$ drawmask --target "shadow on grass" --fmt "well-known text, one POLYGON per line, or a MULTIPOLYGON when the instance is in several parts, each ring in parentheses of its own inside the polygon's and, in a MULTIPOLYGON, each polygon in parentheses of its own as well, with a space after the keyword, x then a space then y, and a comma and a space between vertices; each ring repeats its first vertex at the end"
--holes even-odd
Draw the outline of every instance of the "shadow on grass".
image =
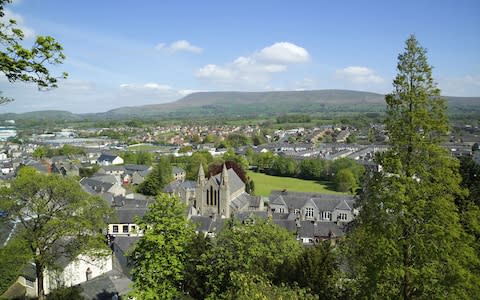
POLYGON ((319 184, 324 186, 326 190, 333 192, 337 192, 335 188, 335 186, 334 182, 330 181, 317 181, 319 180, 315 181, 315 183, 319 184))

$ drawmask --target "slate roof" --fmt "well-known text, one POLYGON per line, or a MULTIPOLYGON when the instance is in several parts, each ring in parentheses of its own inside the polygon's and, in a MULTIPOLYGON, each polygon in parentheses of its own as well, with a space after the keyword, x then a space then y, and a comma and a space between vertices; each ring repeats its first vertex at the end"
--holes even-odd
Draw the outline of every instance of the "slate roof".
POLYGON ((127 251, 131 249, 131 248, 140 238, 141 237, 133 236, 116 236, 114 239, 113 244, 114 242, 114 247, 118 247, 123 253, 127 253, 127 251))
POLYGON ((341 230, 339 226, 333 222, 319 222, 305 221, 301 221, 301 226, 298 230, 298 236, 302 238, 313 238, 317 237, 322 238, 341 237, 346 234, 341 230))
POLYGON ((247 219, 257 218, 266 219, 268 216, 267 212, 263 211, 246 211, 242 212, 239 212, 235 214, 235 218, 242 222, 246 220, 247 219))
POLYGON ((349 195, 332 195, 328 194, 308 193, 299 192, 279 191, 272 191, 269 197, 269 203, 277 205, 286 205, 290 209, 299 209, 303 207, 307 202, 311 200, 317 208, 321 211, 332 211, 335 209, 348 210, 352 210, 355 202, 353 196, 349 195))
POLYGON ((86 300, 111 300, 113 296, 117 293, 124 298, 122 295, 125 295, 132 290, 130 287, 132 283, 130 279, 124 275, 121 275, 114 271, 110 271, 100 276, 94 278, 88 281, 84 282, 79 285, 81 292, 81 296, 86 300))
POLYGON ((234 211, 237 211, 245 209, 249 204, 250 202, 250 197, 251 197, 248 193, 244 192, 230 201, 230 207, 234 209, 234 211))
POLYGON ((296 233, 297 229, 296 222, 295 220, 279 219, 273 219, 273 223, 274 223, 279 226, 286 229, 290 232, 292 233, 296 233))
POLYGON ((128 224, 135 223, 135 217, 143 217, 147 211, 147 208, 122 208, 124 207, 115 209, 115 212, 118 218, 118 224, 128 224))
POLYGON ((205 216, 193 216, 189 219, 199 232, 209 232, 213 219, 211 217, 205 216))
POLYGON ((132 173, 136 171, 137 172, 147 171, 147 170, 151 169, 151 167, 146 165, 128 164, 127 164, 123 166, 127 172, 131 172, 132 173))
POLYGON ((135 209, 136 208, 140 209, 141 208, 147 208, 150 203, 154 202, 154 200, 146 199, 133 199, 127 198, 123 196, 118 196, 113 198, 112 206, 114 207, 123 208, 135 209))
POLYGON ((107 166, 102 166, 101 169, 103 169, 103 170, 108 172, 117 171, 125 171, 125 167, 124 166, 114 165, 109 165, 107 166))
POLYGON ((117 156, 118 158, 118 155, 111 154, 107 153, 102 153, 98 159, 96 160, 100 162, 105 161, 107 161, 111 163, 117 156))
POLYGON ((172 169, 172 173, 175 174, 181 173, 185 173, 185 169, 184 171, 182 168, 175 166, 173 166, 172 169))
MULTIPOLYGON (((245 185, 238 175, 237 176, 236 172, 231 168, 227 170, 228 177, 228 181, 230 192, 231 193, 233 193, 241 189, 244 189, 245 185)), ((220 173, 208 179, 214 181, 218 186, 221 184, 222 178, 222 173, 220 173)))

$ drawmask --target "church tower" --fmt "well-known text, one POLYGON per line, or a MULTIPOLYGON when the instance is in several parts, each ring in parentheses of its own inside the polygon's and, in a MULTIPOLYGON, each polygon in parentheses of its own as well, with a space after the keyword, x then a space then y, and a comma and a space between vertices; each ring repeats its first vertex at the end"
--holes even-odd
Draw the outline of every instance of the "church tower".
POLYGON ((200 214, 203 214, 205 210, 204 206, 206 201, 205 196, 206 198, 205 191, 205 175, 202 164, 200 163, 199 169, 197 177, 196 189, 195 193, 196 199, 196 205, 195 205, 200 214))
POLYGON ((228 218, 230 217, 230 191, 229 178, 228 171, 225 164, 223 164, 223 167, 221 175, 220 194, 219 213, 225 217, 228 218))

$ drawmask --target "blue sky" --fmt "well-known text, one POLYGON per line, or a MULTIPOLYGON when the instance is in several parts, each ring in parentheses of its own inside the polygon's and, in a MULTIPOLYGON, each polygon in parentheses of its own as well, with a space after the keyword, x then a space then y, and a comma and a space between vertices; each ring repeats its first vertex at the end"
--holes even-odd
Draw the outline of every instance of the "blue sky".
POLYGON ((397 57, 410 34, 415 34, 421 45, 428 49, 429 62, 434 66, 434 77, 445 95, 468 96, 480 96, 480 1, 280 1, 180 1, 124 1, 104 0, 100 1, 20 0, 6 7, 7 17, 15 18, 26 33, 25 45, 32 45, 35 35, 51 35, 63 44, 67 58, 63 65, 52 68, 53 73, 69 72, 69 79, 60 82, 60 88, 42 93, 31 85, 20 83, 11 84, 1 77, 0 88, 4 95, 15 97, 15 102, 0 106, 0 113, 56 109, 80 113, 104 111, 118 107, 174 101, 193 91, 241 90, 248 91, 321 89, 352 89, 384 93, 391 92, 397 57))

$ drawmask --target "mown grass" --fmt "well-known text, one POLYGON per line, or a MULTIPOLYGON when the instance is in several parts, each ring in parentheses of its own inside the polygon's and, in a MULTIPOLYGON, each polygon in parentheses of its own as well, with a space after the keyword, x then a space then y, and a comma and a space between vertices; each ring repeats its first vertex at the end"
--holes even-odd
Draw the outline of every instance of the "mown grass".
POLYGON ((282 177, 272 176, 261 173, 259 173, 248 171, 247 174, 254 181, 255 189, 255 195, 266 196, 270 195, 272 190, 281 190, 285 189, 289 191, 307 192, 311 192, 331 194, 343 194, 333 190, 332 183, 327 181, 321 182, 317 181, 300 179, 296 178, 282 177))
POLYGON ((144 144, 136 144, 128 147, 128 150, 139 151, 151 151, 160 150, 166 147, 152 145, 144 144))

